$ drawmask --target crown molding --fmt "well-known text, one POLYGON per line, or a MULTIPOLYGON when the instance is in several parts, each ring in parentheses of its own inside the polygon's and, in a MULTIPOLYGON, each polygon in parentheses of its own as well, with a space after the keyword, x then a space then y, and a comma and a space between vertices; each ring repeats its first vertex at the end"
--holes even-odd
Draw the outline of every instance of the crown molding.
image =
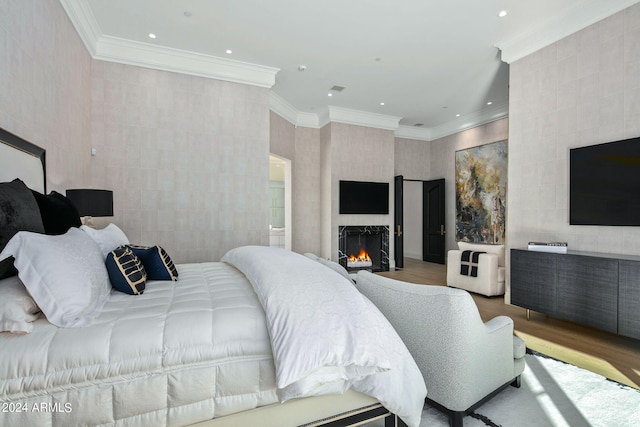
MULTIPOLYGON (((205 77, 268 88, 273 88, 278 68, 269 67, 140 42, 103 35, 93 13, 86 0, 59 0, 90 54, 95 59, 205 77)), ((487 113, 473 115, 432 128, 419 128, 398 125, 401 117, 391 116, 333 106, 329 106, 327 110, 317 113, 302 112, 270 90, 270 109, 295 125, 312 128, 321 128, 329 123, 335 122, 384 129, 393 130, 396 137, 429 141, 481 125, 508 116, 508 107, 495 108, 487 113)), ((618 4, 615 11, 600 4, 599 9, 606 9, 612 14, 640 0, 620 0, 624 5, 618 4)), ((598 4, 600 0, 593 0, 591 4, 598 4)), ((505 45, 508 53, 509 46, 505 45)))
POLYGON ((335 122, 390 130, 394 130, 398 129, 400 117, 390 116, 333 106, 329 106, 327 112, 319 113, 314 113, 300 112, 292 105, 274 92, 270 91, 269 109, 279 115, 294 125, 313 128, 320 128, 331 122, 335 122))
POLYGON ((592 1, 569 8, 562 13, 555 15, 542 24, 524 33, 497 42, 494 46, 501 50, 501 57, 503 61, 509 64, 566 37, 639 2, 640 0, 618 0, 614 1, 590 0, 592 1))
POLYGON ((321 114, 318 114, 319 121, 320 127, 321 128, 325 126, 331 122, 329 110, 325 109, 321 114))
POLYGON ((60 0, 70 19, 91 55, 95 59, 193 75, 268 88, 272 87, 275 83, 275 75, 280 69, 238 61, 146 43, 128 40, 103 35, 86 0, 60 0))
POLYGON ((297 126, 298 124, 298 110, 285 100, 271 90, 269 94, 269 104, 270 110, 281 116, 283 118, 293 124, 297 126))
POLYGON ((296 126, 308 127, 311 128, 320 128, 319 116, 317 114, 311 113, 300 112, 288 102, 274 92, 270 91, 269 105, 271 110, 296 126))
POLYGON ((333 106, 329 106, 329 118, 331 122, 335 122, 349 124, 364 126, 375 128, 391 130, 396 130, 399 125, 399 121, 403 118, 362 111, 333 106))
POLYGON ((109 36, 101 36, 97 42, 95 59, 127 64, 162 70, 211 78, 237 83, 247 84, 261 87, 270 88, 275 84, 275 76, 279 69, 192 52, 122 39, 109 36))
POLYGON ((91 9, 86 1, 78 0, 59 0, 62 6, 91 56, 95 56, 95 50, 98 40, 101 36, 102 32, 91 9))
POLYGON ((321 115, 312 113, 298 112, 298 120, 297 122, 298 126, 314 128, 318 128, 318 129, 322 127, 321 122, 321 115))
POLYGON ((430 128, 412 126, 400 125, 395 132, 395 137, 400 138, 417 140, 432 141, 430 128))
POLYGON ((332 106, 325 112, 317 114, 301 112, 271 90, 270 95, 270 109, 294 125, 312 128, 321 128, 330 123, 335 122, 390 130, 394 130, 394 137, 401 138, 428 141, 434 140, 504 118, 508 116, 508 105, 494 105, 490 108, 484 108, 482 112, 470 114, 439 126, 431 128, 399 125, 400 117, 390 116, 332 106))

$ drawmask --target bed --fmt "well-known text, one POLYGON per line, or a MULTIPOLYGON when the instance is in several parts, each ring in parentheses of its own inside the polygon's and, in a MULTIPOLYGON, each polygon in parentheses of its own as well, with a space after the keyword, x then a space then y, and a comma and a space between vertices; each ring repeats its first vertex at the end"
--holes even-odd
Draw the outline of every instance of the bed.
MULTIPOLYGON (((401 340, 382 315, 348 280, 320 263, 282 249, 249 246, 232 250, 219 262, 175 265, 178 281, 148 280, 141 295, 131 295, 109 288, 106 298, 103 286, 90 301, 104 299, 85 317, 64 318, 40 295, 22 323, 22 333, 0 332, 0 426, 46 425, 120 425, 285 426, 356 425, 382 418, 387 426, 418 426, 426 390, 421 374, 401 340)), ((19 177, 33 190, 46 194, 45 151, 0 129, 0 182, 5 183, 19 177)), ((51 238, 28 230, 17 233, 2 251, 13 254, 20 274, 0 280, 0 301, 9 301, 5 289, 26 286, 34 297, 32 281, 25 272, 40 262, 49 271, 48 259, 62 252, 46 248, 51 238), (35 239, 38 256, 28 253, 24 262, 27 239, 35 239)), ((103 253, 85 232, 72 226, 65 234, 57 236, 55 241, 80 242, 75 249, 88 258, 95 248, 81 249, 83 244, 94 245, 98 255, 103 253)), ((49 264, 65 265, 66 260, 49 264)))

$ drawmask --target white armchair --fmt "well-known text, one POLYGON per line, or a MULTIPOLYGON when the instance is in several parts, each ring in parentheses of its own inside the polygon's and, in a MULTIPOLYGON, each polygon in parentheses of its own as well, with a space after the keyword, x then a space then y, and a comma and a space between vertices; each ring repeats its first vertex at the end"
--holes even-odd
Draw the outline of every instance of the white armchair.
POLYGON ((505 253, 504 245, 498 245, 478 244, 463 242, 458 242, 458 250, 452 250, 448 252, 447 261, 447 285, 453 287, 488 296, 504 295, 505 291, 505 253), (478 257, 477 277, 473 277, 469 275, 460 274, 462 253, 466 250, 487 252, 478 257))
POLYGON ((356 279, 356 287, 375 304, 391 323, 413 356, 424 378, 427 389, 427 402, 448 414, 451 426, 462 426, 464 417, 510 384, 519 388, 521 374, 524 370, 525 342, 513 335, 513 321, 507 316, 497 316, 484 324, 470 294, 462 290, 430 285, 417 285, 392 279, 360 270, 356 279))

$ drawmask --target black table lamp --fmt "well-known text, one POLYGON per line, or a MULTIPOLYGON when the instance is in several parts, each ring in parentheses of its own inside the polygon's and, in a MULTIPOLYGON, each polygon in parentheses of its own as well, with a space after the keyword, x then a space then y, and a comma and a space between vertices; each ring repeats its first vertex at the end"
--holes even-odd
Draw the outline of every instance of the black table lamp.
POLYGON ((84 224, 88 225, 92 225, 91 217, 100 217, 113 216, 113 191, 109 190, 89 189, 67 189, 66 196, 74 205, 78 211, 80 217, 87 217, 84 224))

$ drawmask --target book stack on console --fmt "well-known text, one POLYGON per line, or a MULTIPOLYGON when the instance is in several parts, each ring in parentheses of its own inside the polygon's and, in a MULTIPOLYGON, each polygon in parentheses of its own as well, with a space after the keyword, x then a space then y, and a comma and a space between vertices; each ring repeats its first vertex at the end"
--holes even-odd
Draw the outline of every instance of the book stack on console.
POLYGON ((567 242, 528 242, 528 250, 533 251, 549 252, 558 253, 567 253, 568 247, 567 242))

